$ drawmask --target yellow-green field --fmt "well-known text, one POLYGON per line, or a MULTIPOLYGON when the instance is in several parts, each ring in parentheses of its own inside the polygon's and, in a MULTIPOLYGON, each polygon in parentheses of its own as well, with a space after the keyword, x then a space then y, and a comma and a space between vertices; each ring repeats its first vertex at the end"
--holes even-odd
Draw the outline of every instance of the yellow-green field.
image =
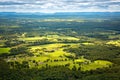
POLYGON ((40 20, 40 22, 85 22, 85 20, 81 19, 43 19, 45 20, 40 20))
MULTIPOLYGON (((108 66, 112 65, 112 63, 108 61, 101 60, 97 60, 93 62, 92 62, 89 60, 84 58, 84 56, 79 57, 81 58, 75 59, 74 60, 67 57, 65 56, 71 56, 75 57, 76 55, 72 53, 69 53, 62 50, 66 47, 62 47, 67 45, 68 45, 68 44, 60 43, 57 43, 53 44, 49 44, 38 46, 30 46, 31 49, 29 50, 35 55, 31 57, 26 56, 28 57, 24 57, 20 58, 18 57, 11 59, 8 60, 13 62, 16 61, 17 61, 21 63, 23 62, 21 61, 29 61, 29 64, 30 68, 38 67, 39 68, 46 67, 46 65, 49 66, 54 66, 65 65, 63 66, 67 65, 66 67, 70 68, 71 70, 74 67, 76 67, 76 69, 80 68, 80 70, 85 71, 94 70, 99 68, 110 67, 108 66), (36 67, 36 63, 31 62, 33 61, 37 62, 37 66, 36 67), (50 51, 55 50, 52 52, 50 51), (44 53, 42 54, 39 53, 44 53)), ((69 44, 71 46, 68 47, 74 47, 72 48, 78 47, 79 44, 69 44)), ((94 45, 92 44, 84 43, 86 44, 84 45, 94 45)), ((3 48, 2 50, 4 50, 3 48)))
MULTIPOLYGON (((21 61, 28 61, 29 63, 30 68, 38 67, 39 68, 46 67, 46 65, 49 66, 54 66, 65 65, 63 66, 68 65, 65 67, 71 68, 69 69, 74 69, 72 68, 76 67, 76 69, 80 68, 80 70, 85 71, 94 70, 98 68, 110 67, 108 66, 112 65, 112 63, 108 61, 101 60, 97 60, 92 62, 91 61, 87 59, 82 56, 78 58, 73 60, 73 59, 68 58, 70 55, 70 57, 72 56, 73 58, 77 56, 73 53, 65 52, 64 49, 67 48, 76 48, 80 46, 80 43, 71 43, 67 44, 63 43, 54 43, 52 44, 48 44, 36 46, 29 46, 30 49, 29 49, 32 54, 34 54, 34 56, 18 57, 14 58, 10 58, 6 61, 10 61, 12 62, 17 61, 21 63, 23 62, 21 61), (36 62, 36 63, 35 63, 32 62, 34 61, 36 62), (37 62, 37 66, 36 65, 36 64, 37 62)), ((30 41, 38 40, 48 38, 49 40, 55 37, 56 39, 60 38, 60 37, 61 36, 56 35, 52 36, 54 35, 49 35, 45 37, 40 37, 24 38, 20 38, 21 40, 30 41)), ((8 53, 10 49, 11 48, 0 48, 0 53, 8 53)), ((61 38, 62 39, 75 40, 79 40, 79 39, 72 37, 61 37, 61 38)), ((86 45, 95 45, 95 43, 83 42, 85 43, 81 43, 81 44, 86 45)), ((106 44, 110 44, 114 42, 109 42, 106 44)), ((115 44, 116 46, 116 43, 115 44)))
POLYGON ((29 38, 26 37, 24 38, 18 38, 21 40, 30 41, 41 40, 47 37, 27 37, 29 38))
POLYGON ((115 40, 117 41, 110 41, 105 44, 108 44, 120 47, 120 40, 115 40))
POLYGON ((19 40, 29 41, 33 41, 42 40, 46 39, 50 41, 58 42, 59 38, 61 40, 65 40, 78 41, 79 39, 75 37, 66 36, 52 35, 46 35, 48 36, 36 37, 27 37, 19 38, 19 40))
POLYGON ((3 53, 9 53, 10 48, 0 48, 0 54, 3 53))
POLYGON ((82 67, 80 68, 84 71, 89 70, 87 71, 91 70, 94 70, 98 68, 110 67, 108 66, 112 65, 112 63, 108 61, 101 60, 97 60, 87 65, 80 66, 82 67))

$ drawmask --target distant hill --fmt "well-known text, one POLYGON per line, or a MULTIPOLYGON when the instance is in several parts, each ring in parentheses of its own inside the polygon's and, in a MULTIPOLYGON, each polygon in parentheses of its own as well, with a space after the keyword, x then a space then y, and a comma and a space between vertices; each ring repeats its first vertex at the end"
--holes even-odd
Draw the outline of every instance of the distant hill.
POLYGON ((35 17, 48 16, 46 17, 51 16, 76 16, 89 17, 116 17, 120 16, 120 12, 64 12, 50 13, 38 13, 40 12, 32 13, 24 13, 10 12, 0 12, 0 17, 35 17))
POLYGON ((49 13, 43 13, 39 12, 31 13, 26 12, 28 13, 22 13, 18 12, 20 13, 16 12, 0 12, 1 15, 108 15, 106 14, 113 15, 117 15, 115 14, 120 15, 120 12, 63 12, 49 13))

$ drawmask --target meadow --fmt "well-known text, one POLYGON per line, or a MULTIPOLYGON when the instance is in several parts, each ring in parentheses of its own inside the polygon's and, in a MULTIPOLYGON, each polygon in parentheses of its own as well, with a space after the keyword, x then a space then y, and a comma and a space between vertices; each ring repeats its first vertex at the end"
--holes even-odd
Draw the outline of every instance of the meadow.
POLYGON ((0 48, 0 54, 5 53, 10 53, 9 50, 10 52, 10 48, 0 48))

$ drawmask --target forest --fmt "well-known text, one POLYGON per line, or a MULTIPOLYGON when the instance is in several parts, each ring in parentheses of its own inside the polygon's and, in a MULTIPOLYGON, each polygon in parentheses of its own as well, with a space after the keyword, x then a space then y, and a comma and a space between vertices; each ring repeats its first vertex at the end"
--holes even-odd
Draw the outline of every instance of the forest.
POLYGON ((120 80, 120 24, 120 13, 112 13, 107 12, 101 13, 79 13, 64 13, 46 14, 42 14, 38 13, 34 14, 24 13, 15 13, 3 12, 5 13, 0 12, 0 80, 120 80))

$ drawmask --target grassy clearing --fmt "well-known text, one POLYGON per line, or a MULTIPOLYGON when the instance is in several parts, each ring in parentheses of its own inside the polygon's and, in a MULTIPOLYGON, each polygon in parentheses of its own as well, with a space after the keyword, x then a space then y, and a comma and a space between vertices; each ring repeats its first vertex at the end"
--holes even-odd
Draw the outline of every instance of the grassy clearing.
POLYGON ((45 19, 43 20, 39 21, 41 22, 85 22, 85 20, 81 19, 45 19))
POLYGON ((47 64, 50 66, 56 66, 69 64, 73 64, 72 61, 61 61, 57 62, 48 62, 47 64))
POLYGON ((29 61, 29 65, 31 69, 32 68, 36 67, 40 68, 48 66, 56 66, 65 65, 63 66, 67 65, 69 66, 65 66, 71 69, 74 67, 76 67, 76 69, 81 68, 82 71, 86 71, 95 70, 98 68, 110 67, 108 66, 112 65, 112 63, 108 61, 101 60, 97 60, 93 62, 92 62, 89 60, 84 58, 76 59, 74 61, 68 58, 64 57, 60 57, 58 56, 62 54, 57 53, 59 54, 55 53, 53 56, 53 54, 49 54, 51 55, 49 56, 44 55, 39 57, 34 57, 36 56, 30 57, 18 58, 10 60, 12 62, 17 61, 21 63, 23 61, 29 61), (38 65, 37 67, 36 65, 36 61, 38 65), (35 61, 35 63, 32 62, 35 61), (80 63, 82 64, 77 64, 80 63))
MULTIPOLYGON (((24 57, 20 58, 18 57, 17 59, 17 57, 13 59, 9 60, 10 61, 17 61, 22 63, 22 61, 29 61, 29 65, 31 69, 32 68, 36 67, 40 68, 48 66, 54 66, 65 65, 63 66, 68 65, 65 67, 71 68, 69 69, 73 69, 75 66, 77 70, 79 68, 83 71, 96 70, 94 69, 108 67, 111 65, 112 65, 112 63, 108 61, 101 60, 97 60, 93 62, 89 61, 91 60, 86 59, 83 57, 82 56, 78 59, 74 59, 74 60, 67 57, 67 56, 71 56, 75 57, 75 54, 71 53, 73 54, 63 51, 64 48, 67 48, 62 46, 64 46, 68 45, 68 44, 60 43, 56 43, 54 44, 49 44, 37 46, 30 46, 30 47, 33 52, 34 56, 30 57, 24 57), (41 52, 44 54, 39 54, 41 52), (54 50, 52 53, 51 50, 54 50), (38 51, 35 50, 37 49, 38 51), (36 65, 37 62, 37 67, 36 65), (37 56, 38 55, 40 56, 37 56), (33 62, 34 61, 36 62, 33 62)), ((78 44, 69 44, 70 46, 66 46, 69 47, 77 47, 80 45, 78 44)), ((85 43, 85 45, 92 45, 94 44, 85 43)))
POLYGON ((63 43, 56 43, 52 44, 49 44, 37 46, 30 46, 30 47, 32 50, 45 48, 49 50, 50 49, 55 49, 58 48, 56 49, 60 48, 63 49, 61 47, 69 45, 74 48, 74 47, 78 47, 79 45, 80 44, 71 43, 67 44, 63 43))
MULTIPOLYGON (((68 53, 62 50, 65 48, 61 48, 64 46, 69 44, 56 43, 54 44, 50 44, 38 46, 33 46, 31 47, 31 51, 35 52, 34 53, 34 54, 42 52, 43 53, 45 53, 43 54, 51 57, 57 57, 57 58, 61 56, 62 57, 66 56, 64 55, 69 56, 75 56, 75 54, 68 53), (39 51, 35 51, 38 49, 39 49, 39 51), (49 52, 52 51, 53 50, 53 52, 49 52), (44 51, 44 49, 45 49, 45 50, 44 51)), ((76 45, 72 44, 70 45, 74 45, 74 46, 76 45)))
POLYGON ((85 42, 81 44, 85 45, 94 45, 94 43, 93 43, 92 43, 85 42))
MULTIPOLYGON (((47 62, 41 65, 39 65, 39 68, 47 66, 46 65, 46 64, 50 66, 63 65, 69 64, 68 68, 72 69, 75 65, 76 69, 78 69, 80 66, 82 71, 90 70, 94 70, 98 68, 110 67, 108 66, 113 64, 112 63, 108 61, 101 60, 97 60, 93 62, 89 61, 91 60, 85 59, 84 57, 78 58, 80 59, 76 59, 73 61, 74 60, 69 60, 69 58, 66 58, 65 55, 69 56, 72 55, 70 56, 75 56, 75 54, 68 53, 63 51, 64 48, 60 48, 63 46, 67 45, 69 44, 62 44, 58 43, 60 44, 51 44, 39 46, 32 46, 31 48, 33 49, 42 48, 40 49, 45 48, 48 50, 52 50, 53 49, 56 51, 52 52, 48 53, 50 52, 45 52, 44 51, 45 55, 43 55, 48 57, 42 57, 44 56, 38 57, 30 58, 37 61, 39 61, 37 60, 44 61, 48 59, 50 59, 51 62, 47 62), (59 60, 56 62, 54 62, 54 60, 59 60), (80 65, 77 63, 82 63, 82 65, 80 65), (64 59, 62 60, 64 61, 62 61, 59 59, 64 59), (65 59, 67 59, 67 61, 64 60, 65 59)), ((70 48, 71 47, 76 47, 80 44, 71 44, 70 48)), ((92 44, 84 43, 86 44, 84 45, 94 45, 92 44)))
POLYGON ((108 44, 120 47, 120 40, 115 40, 117 41, 110 41, 105 44, 108 44))
MULTIPOLYGON (((46 49, 47 51, 54 50, 56 51, 57 50, 63 46, 67 44, 58 43, 54 43, 56 44, 49 44, 37 46, 30 46, 31 50, 31 51, 35 52, 36 49, 39 49, 39 51, 44 52, 44 50, 41 49, 46 49)), ((45 52, 45 53, 46 53, 47 52, 45 52)))
MULTIPOLYGON (((0 40, 0 45, 1 47, 4 46, 4 42, 7 40, 0 40)), ((0 37, 1 39, 1 35, 0 37)))
POLYGON ((80 68, 84 71, 88 71, 86 70, 90 71, 88 70, 94 70, 98 68, 110 67, 108 66, 112 65, 112 63, 108 61, 101 60, 97 60, 87 65, 80 66, 82 67, 80 68))
POLYGON ((43 48, 49 48, 47 49, 54 48, 59 48, 65 45, 66 44, 60 43, 57 43, 53 44, 49 44, 40 46, 43 48))
MULTIPOLYGON (((31 61, 35 60, 37 62, 43 62, 47 60, 47 59, 51 59, 47 56, 42 56, 38 57, 32 56, 34 57, 24 57, 20 58, 18 57, 9 59, 9 61, 13 61, 11 62, 17 61, 21 63, 22 61, 31 61)), ((32 62, 30 62, 30 63, 31 63, 32 62)))
POLYGON ((47 37, 26 37, 24 38, 19 38, 20 40, 29 41, 41 40, 47 37))
POLYGON ((63 39, 72 40, 78 41, 79 39, 74 37, 64 36, 63 37, 59 37, 59 39, 63 39))
POLYGON ((74 56, 74 54, 68 53, 63 51, 63 49, 60 49, 56 51, 49 54, 47 54, 51 57, 58 57, 66 55, 68 56, 72 55, 70 56, 74 56))
POLYGON ((12 26, 0 26, 0 28, 5 29, 11 28, 12 29, 16 28, 20 28, 20 26, 16 25, 12 26))
POLYGON ((30 58, 30 60, 41 61, 42 62, 50 58, 47 56, 41 56, 39 57, 34 57, 30 58))
POLYGON ((81 59, 75 59, 74 63, 75 62, 81 62, 90 61, 84 58, 81 59))
POLYGON ((71 40, 78 41, 79 39, 74 37, 66 36, 52 35, 45 35, 47 36, 37 37, 29 37, 19 38, 19 40, 30 41, 42 40, 46 39, 50 41, 58 42, 58 39, 63 40, 71 40))
POLYGON ((10 48, 0 48, 0 54, 5 53, 9 53, 10 48))

